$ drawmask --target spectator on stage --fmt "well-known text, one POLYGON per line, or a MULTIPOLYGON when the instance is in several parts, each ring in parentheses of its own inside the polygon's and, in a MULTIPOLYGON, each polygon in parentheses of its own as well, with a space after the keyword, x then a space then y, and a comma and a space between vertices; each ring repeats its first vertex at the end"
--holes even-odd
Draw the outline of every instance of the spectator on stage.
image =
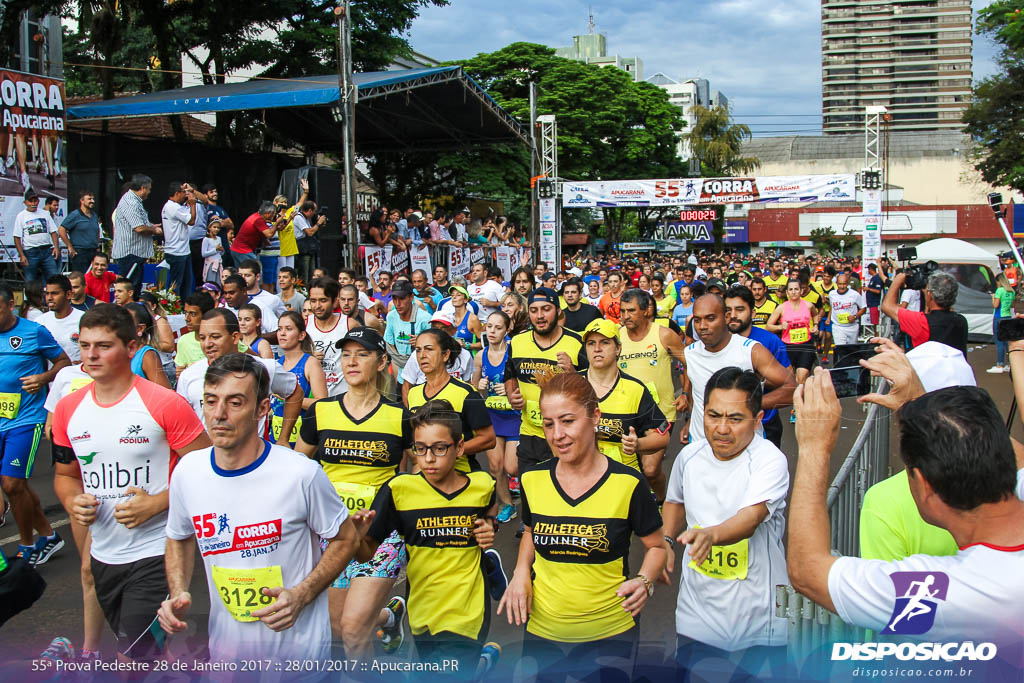
POLYGON ((191 294, 193 286, 193 273, 189 243, 190 227, 196 222, 197 208, 197 200, 188 184, 174 181, 168 187, 168 198, 163 207, 161 215, 164 232, 164 259, 170 267, 166 285, 184 298, 191 294))
POLYGON ((95 197, 93 191, 84 190, 79 193, 79 207, 68 214, 60 225, 58 232, 61 239, 67 247, 70 258, 71 271, 84 272, 90 268, 93 257, 98 249, 102 233, 99 223, 98 216, 93 210, 95 203, 95 197))
POLYGON ((305 200, 299 207, 292 220, 293 230, 298 250, 295 260, 295 268, 298 278, 307 284, 311 282, 310 276, 312 268, 318 264, 318 256, 320 249, 320 243, 317 234, 326 224, 327 218, 324 214, 313 220, 318 210, 317 204, 311 200, 305 200))
POLYGON ((252 259, 257 259, 259 252, 266 241, 274 237, 277 231, 274 221, 277 213, 277 207, 271 201, 263 201, 258 210, 244 220, 230 246, 230 251, 236 264, 252 259))
POLYGON ((154 255, 153 236, 163 236, 163 231, 160 223, 151 223, 143 203, 150 195, 152 188, 152 179, 142 174, 135 174, 128 183, 128 189, 122 196, 114 213, 114 226, 113 243, 111 256, 118 265, 119 274, 131 280, 136 296, 142 289, 143 272, 144 264, 154 255))
POLYGON ((209 218, 213 216, 220 218, 220 237, 223 248, 223 266, 228 267, 236 266, 229 255, 230 245, 228 234, 234 231, 235 226, 227 211, 217 203, 219 199, 219 191, 215 183, 206 183, 202 189, 202 195, 206 197, 205 209, 209 218))

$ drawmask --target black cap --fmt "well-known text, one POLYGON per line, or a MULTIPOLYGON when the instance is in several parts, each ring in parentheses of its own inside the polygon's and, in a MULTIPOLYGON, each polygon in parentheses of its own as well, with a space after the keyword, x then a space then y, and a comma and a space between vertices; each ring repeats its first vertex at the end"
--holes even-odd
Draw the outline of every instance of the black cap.
POLYGON ((711 278, 707 280, 706 285, 707 289, 714 287, 719 289, 723 294, 727 289, 725 283, 721 279, 715 278, 711 278))
POLYGON ((405 280, 398 280, 393 285, 391 291, 393 297, 398 297, 402 298, 410 296, 413 294, 413 289, 411 283, 405 280))
POLYGON ((350 341, 356 342, 368 350, 373 351, 377 351, 383 354, 387 352, 386 344, 381 336, 377 331, 369 327, 363 326, 351 329, 344 337, 336 343, 336 348, 342 348, 344 344, 350 341))
POLYGON ((539 287, 532 292, 529 298, 529 304, 539 301, 547 302, 553 304, 556 308, 560 306, 558 295, 554 290, 546 287, 539 287))
POLYGON ((29 200, 38 198, 38 195, 33 189, 29 188, 24 195, 24 201, 29 201, 29 200))

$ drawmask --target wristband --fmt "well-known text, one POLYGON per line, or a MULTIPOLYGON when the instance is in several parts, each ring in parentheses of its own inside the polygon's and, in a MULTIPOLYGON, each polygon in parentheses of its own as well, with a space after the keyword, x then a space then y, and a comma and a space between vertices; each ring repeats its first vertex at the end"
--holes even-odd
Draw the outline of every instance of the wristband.
POLYGON ((670 547, 674 547, 675 541, 672 537, 668 535, 664 535, 664 540, 668 543, 670 547))

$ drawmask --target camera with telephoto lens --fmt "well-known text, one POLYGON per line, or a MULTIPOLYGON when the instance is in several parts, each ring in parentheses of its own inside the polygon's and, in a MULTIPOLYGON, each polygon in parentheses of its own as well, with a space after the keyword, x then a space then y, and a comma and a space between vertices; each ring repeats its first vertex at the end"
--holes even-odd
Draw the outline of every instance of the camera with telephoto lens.
POLYGON ((939 270, 939 266, 935 261, 929 260, 924 263, 912 265, 906 269, 905 287, 915 290, 924 290, 927 286, 929 277, 934 273, 939 270))

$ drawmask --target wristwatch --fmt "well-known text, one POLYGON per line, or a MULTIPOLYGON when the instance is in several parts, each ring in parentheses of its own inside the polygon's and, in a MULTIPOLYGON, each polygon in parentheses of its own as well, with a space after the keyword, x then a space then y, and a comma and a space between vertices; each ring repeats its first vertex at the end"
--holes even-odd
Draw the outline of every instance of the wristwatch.
POLYGON ((648 597, 652 597, 654 593, 654 586, 650 580, 645 576, 638 573, 635 578, 640 579, 643 583, 647 592, 648 597))

